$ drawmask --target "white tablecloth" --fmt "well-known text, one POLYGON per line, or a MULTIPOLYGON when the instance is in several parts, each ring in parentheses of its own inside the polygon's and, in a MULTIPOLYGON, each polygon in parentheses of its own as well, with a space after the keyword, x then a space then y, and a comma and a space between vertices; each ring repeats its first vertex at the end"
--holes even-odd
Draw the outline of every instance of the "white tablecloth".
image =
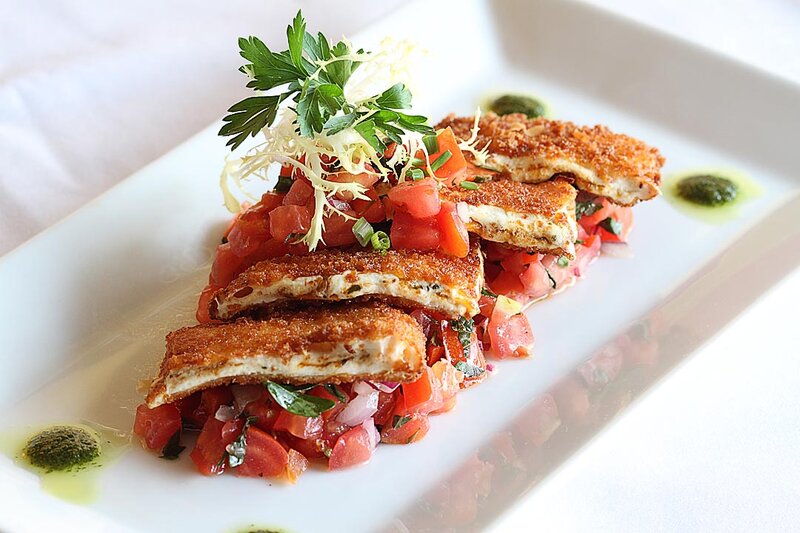
MULTIPOLYGON (((243 91, 235 40, 238 35, 257 34, 276 45, 283 41, 283 28, 298 6, 304 8, 313 26, 334 35, 353 31, 396 6, 400 1, 219 1, 177 0, 145 3, 128 0, 111 2, 25 0, 0 2, 0 255, 47 227, 218 118, 243 91)), ((800 441, 800 327, 786 327, 786 317, 796 317, 796 302, 800 293, 800 273, 795 273, 650 395, 499 523, 497 530, 595 531, 800 529, 800 469, 797 451, 800 441)), ((800 81, 800 4, 795 0, 590 0, 634 18, 701 43, 795 81, 800 81)))

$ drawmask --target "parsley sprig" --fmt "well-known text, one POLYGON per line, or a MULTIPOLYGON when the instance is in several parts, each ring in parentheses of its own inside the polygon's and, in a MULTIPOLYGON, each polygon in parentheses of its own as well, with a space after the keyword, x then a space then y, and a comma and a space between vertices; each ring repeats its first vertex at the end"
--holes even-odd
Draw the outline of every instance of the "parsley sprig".
POLYGON ((273 52, 259 39, 253 36, 239 39, 240 55, 249 62, 239 69, 251 78, 246 87, 268 94, 246 98, 230 107, 219 135, 232 138, 226 144, 235 149, 250 136, 254 136, 274 123, 281 103, 289 100, 297 116, 297 127, 300 135, 311 138, 323 132, 332 135, 352 127, 378 152, 385 151, 387 142, 401 143, 403 133, 410 131, 426 134, 434 133, 425 116, 405 114, 401 111, 411 107, 411 93, 404 84, 398 83, 378 95, 356 103, 348 102, 343 91, 353 72, 371 55, 361 49, 354 51, 346 39, 332 45, 321 32, 316 37, 306 31, 306 22, 299 10, 292 23, 287 29, 288 50, 273 52))

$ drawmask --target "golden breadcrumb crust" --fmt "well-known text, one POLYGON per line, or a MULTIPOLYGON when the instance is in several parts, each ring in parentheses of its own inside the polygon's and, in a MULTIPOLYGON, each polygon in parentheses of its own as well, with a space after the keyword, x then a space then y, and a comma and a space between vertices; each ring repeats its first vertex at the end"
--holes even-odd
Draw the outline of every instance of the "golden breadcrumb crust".
POLYGON ((260 383, 268 379, 283 383, 297 384, 350 382, 363 379, 407 382, 417 379, 422 372, 425 353, 425 340, 420 324, 407 313, 380 303, 358 304, 351 303, 283 312, 261 320, 242 318, 230 323, 199 325, 181 328, 166 336, 166 352, 157 379, 152 383, 146 402, 152 407, 177 400, 199 390, 231 383, 260 383), (368 360, 373 372, 356 376, 340 373, 330 368, 317 377, 299 377, 290 373, 276 374, 252 371, 232 376, 219 377, 227 365, 240 366, 250 358, 270 358, 283 365, 295 364, 299 358, 304 366, 341 366, 346 360, 325 361, 325 352, 339 346, 374 341, 388 340, 404 343, 405 348, 401 358, 393 360, 376 348, 370 353, 360 353, 353 347, 352 359, 368 360), (167 391, 166 381, 180 381, 183 375, 197 384, 176 394, 167 391), (319 361, 315 361, 313 354, 317 354, 319 361))

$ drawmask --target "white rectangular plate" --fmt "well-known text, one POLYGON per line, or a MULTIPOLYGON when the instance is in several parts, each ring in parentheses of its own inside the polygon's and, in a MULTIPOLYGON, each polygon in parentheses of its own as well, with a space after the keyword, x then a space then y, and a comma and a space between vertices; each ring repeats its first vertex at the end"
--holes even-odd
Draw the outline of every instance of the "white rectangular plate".
MULTIPOLYGON (((436 418, 426 439, 412 446, 382 446, 368 465, 334 474, 312 469, 294 486, 273 485, 261 479, 198 476, 187 456, 176 462, 162 461, 136 446, 103 473, 100 501, 83 508, 62 503, 39 491, 37 478, 0 456, 0 529, 67 527, 178 531, 232 531, 250 524, 296 531, 330 531, 478 529, 493 519, 602 428, 622 408, 800 262, 800 206, 796 168, 796 127, 800 122, 799 88, 581 4, 559 0, 482 2, 450 1, 412 4, 353 40, 367 48, 385 35, 414 38, 430 51, 429 64, 415 92, 418 110, 436 119, 449 112, 472 114, 482 95, 497 90, 522 90, 545 98, 556 117, 587 124, 602 123, 658 146, 668 159, 666 174, 698 167, 730 167, 750 175, 765 191, 732 222, 717 227, 686 217, 660 199, 636 208, 636 226, 630 241, 633 259, 601 258, 577 286, 529 311, 537 339, 536 358, 499 363, 496 376, 461 394, 455 411, 436 418)), ((167 330, 192 323, 197 294, 205 282, 211 255, 227 218, 216 183, 226 151, 216 124, 0 261, 0 321, 4 326, 0 372, 0 431, 48 422, 88 420, 127 430, 142 396, 136 385, 155 372, 167 330)), ((307 12, 311 28, 322 12, 307 12)))

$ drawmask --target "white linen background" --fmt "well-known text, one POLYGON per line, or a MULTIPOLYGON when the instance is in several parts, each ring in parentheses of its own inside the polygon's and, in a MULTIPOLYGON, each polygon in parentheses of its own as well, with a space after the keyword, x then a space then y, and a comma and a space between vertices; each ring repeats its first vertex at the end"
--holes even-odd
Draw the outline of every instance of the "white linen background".
MULTIPOLYGON (((311 17, 311 26, 332 35, 350 33, 401 4, 400 0, 225 1, 95 2, 86 0, 0 0, 0 256, 49 226, 222 116, 226 108, 244 93, 235 40, 239 35, 258 34, 270 44, 281 45, 287 20, 300 6, 311 17)), ((797 356, 800 328, 785 327, 780 317, 795 316, 800 287, 800 272, 794 273, 621 419, 497 525, 497 531, 540 529, 548 531, 737 530, 800 530, 800 513, 796 505, 800 468, 796 452, 800 439, 800 360, 797 356), (761 363, 753 369, 753 353, 761 363)), ((789 79, 800 82, 800 1, 786 0, 588 0, 638 20, 695 41, 789 79)))

